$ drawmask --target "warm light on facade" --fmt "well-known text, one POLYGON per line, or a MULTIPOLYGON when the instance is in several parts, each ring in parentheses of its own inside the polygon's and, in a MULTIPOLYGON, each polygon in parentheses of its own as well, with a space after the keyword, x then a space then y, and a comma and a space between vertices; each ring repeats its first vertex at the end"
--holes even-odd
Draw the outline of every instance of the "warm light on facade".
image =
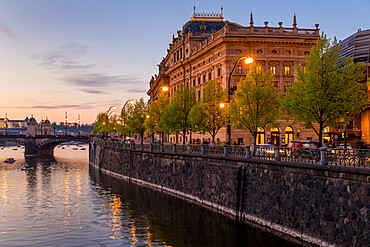
POLYGON ((220 108, 224 108, 225 106, 225 104, 223 103, 221 103, 219 104, 220 108))
POLYGON ((170 89, 166 86, 164 86, 162 89, 163 92, 166 92, 170 89))
POLYGON ((276 73, 276 68, 277 67, 273 66, 271 68, 271 72, 274 76, 276 73))
POLYGON ((285 75, 290 75, 290 67, 285 67, 285 75))
POLYGON ((146 115, 146 118, 149 119, 150 117, 150 115, 146 115))
POLYGON ((253 63, 254 59, 253 61, 253 58, 249 57, 250 58, 246 58, 245 61, 246 64, 250 64, 253 63))

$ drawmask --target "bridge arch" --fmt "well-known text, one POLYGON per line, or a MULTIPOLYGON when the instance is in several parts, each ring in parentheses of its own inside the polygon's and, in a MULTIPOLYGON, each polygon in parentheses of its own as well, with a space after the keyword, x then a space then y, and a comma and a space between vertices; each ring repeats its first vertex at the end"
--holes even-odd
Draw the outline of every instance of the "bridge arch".
POLYGON ((39 155, 46 156, 53 156, 55 147, 62 143, 76 141, 74 142, 79 142, 88 143, 88 138, 82 138, 78 137, 76 138, 53 138, 47 139, 41 142, 37 145, 38 153, 39 155))
POLYGON ((79 142, 88 143, 90 137, 84 136, 36 136, 14 135, 10 135, 4 136, 0 135, 0 140, 2 141, 9 142, 25 146, 25 156, 35 156, 39 155, 48 156, 53 156, 54 148, 58 145, 65 142, 75 141, 79 142))

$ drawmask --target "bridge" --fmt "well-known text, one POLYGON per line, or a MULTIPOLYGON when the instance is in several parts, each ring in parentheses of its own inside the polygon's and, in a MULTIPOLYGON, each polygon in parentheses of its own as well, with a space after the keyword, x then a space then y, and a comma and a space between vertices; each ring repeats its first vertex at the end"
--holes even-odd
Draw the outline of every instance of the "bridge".
POLYGON ((84 136, 58 136, 46 135, 48 136, 42 135, 35 136, 17 135, 0 135, 0 141, 13 143, 20 145, 25 146, 25 156, 39 156, 37 155, 46 156, 53 156, 54 148, 58 145, 65 142, 72 142, 72 141, 88 143, 90 137, 84 136))

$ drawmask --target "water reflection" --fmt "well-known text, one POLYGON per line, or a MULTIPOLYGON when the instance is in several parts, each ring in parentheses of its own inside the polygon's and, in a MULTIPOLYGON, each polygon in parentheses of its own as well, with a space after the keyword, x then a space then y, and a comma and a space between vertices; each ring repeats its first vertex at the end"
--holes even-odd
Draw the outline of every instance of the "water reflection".
POLYGON ((90 172, 92 180, 100 186, 111 192, 115 199, 119 196, 124 199, 127 209, 131 212, 128 216, 131 221, 131 243, 134 247, 137 242, 137 231, 136 226, 141 226, 140 230, 145 229, 145 232, 140 232, 141 239, 145 236, 146 240, 142 242, 151 246, 152 240, 157 244, 160 242, 163 246, 236 246, 297 246, 297 245, 275 236, 270 233, 256 229, 244 223, 239 223, 230 218, 211 211, 189 202, 146 188, 125 182, 125 181, 103 174, 92 168, 90 172))
POLYGON ((294 245, 264 232, 236 222, 229 218, 180 199, 146 188, 134 185, 113 177, 99 174, 88 166, 88 151, 73 151, 72 147, 63 149, 57 147, 55 159, 46 159, 42 158, 24 159, 23 153, 6 150, 0 151, 0 241, 0 246, 73 246, 224 246, 292 246, 294 245), (1 164, 6 157, 14 157, 17 161, 13 164, 1 164), (34 167, 34 171, 21 171, 20 169, 25 163, 34 167))

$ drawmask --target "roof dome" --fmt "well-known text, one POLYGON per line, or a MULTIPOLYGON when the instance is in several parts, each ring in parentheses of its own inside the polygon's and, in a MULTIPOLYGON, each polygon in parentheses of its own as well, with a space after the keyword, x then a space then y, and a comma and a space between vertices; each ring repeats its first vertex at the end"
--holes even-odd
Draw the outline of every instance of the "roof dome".
MULTIPOLYGON (((222 8, 221 10, 221 14, 213 13, 195 13, 195 9, 194 8, 194 13, 192 17, 183 27, 182 31, 182 35, 186 35, 189 31, 189 27, 191 32, 198 32, 211 33, 212 31, 216 32, 223 28, 226 24, 227 21, 223 21, 223 17, 222 8)), ((242 26, 240 25, 235 23, 229 22, 227 23, 231 26, 242 26)))
POLYGON ((28 121, 27 123, 30 124, 37 124, 37 122, 35 118, 33 117, 31 117, 28 121))
POLYGON ((51 125, 50 124, 52 123, 47 119, 42 123, 47 124, 51 125))

